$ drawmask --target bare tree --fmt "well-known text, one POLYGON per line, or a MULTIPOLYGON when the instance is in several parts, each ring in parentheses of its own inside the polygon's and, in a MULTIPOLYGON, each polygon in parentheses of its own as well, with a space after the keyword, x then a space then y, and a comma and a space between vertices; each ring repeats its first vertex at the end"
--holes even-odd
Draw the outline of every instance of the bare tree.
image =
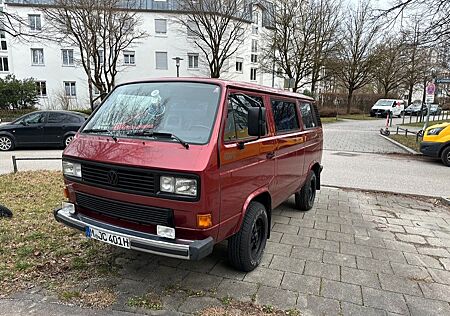
POLYGON ((208 64, 211 78, 219 78, 225 61, 235 53, 243 42, 248 21, 250 17, 248 1, 243 0, 178 0, 179 9, 187 13, 180 16, 178 20, 180 24, 186 28, 188 37, 202 52, 208 64))
POLYGON ((371 18, 372 11, 368 2, 360 2, 357 9, 349 9, 347 17, 343 23, 341 36, 339 39, 339 48, 332 66, 333 73, 338 79, 347 91, 347 113, 349 113, 352 106, 354 92, 364 87, 372 81, 372 73, 375 63, 375 57, 374 50, 376 37, 378 33, 379 27, 371 18))
POLYGON ((341 4, 340 0, 317 0, 317 2, 312 2, 312 27, 310 30, 313 34, 313 38, 310 44, 310 51, 312 55, 311 84, 311 92, 315 97, 316 93, 317 84, 331 74, 327 70, 330 59, 335 53, 337 48, 337 35, 341 19, 341 4))
POLYGON ((80 62, 87 76, 90 102, 93 108, 93 86, 100 91, 100 96, 103 97, 114 88, 116 76, 120 69, 118 62, 123 51, 131 46, 139 40, 147 36, 146 32, 139 29, 141 22, 137 12, 132 10, 136 8, 136 0, 54 0, 53 6, 43 6, 41 9, 47 20, 51 21, 51 26, 47 31, 55 40, 78 47, 80 54, 80 62))
POLYGON ((313 34, 310 30, 313 24, 312 17, 312 6, 305 0, 280 0, 275 3, 273 16, 274 28, 271 32, 266 33, 265 40, 267 44, 262 53, 261 64, 262 68, 267 70, 275 68, 283 71, 288 80, 292 80, 293 84, 292 88, 294 92, 306 84, 304 79, 310 76, 312 69, 312 55, 309 46, 313 38, 313 34))
POLYGON ((406 27, 403 31, 405 46, 404 52, 405 56, 405 60, 404 67, 405 67, 404 84, 408 92, 408 104, 411 104, 414 87, 425 80, 425 75, 429 67, 428 63, 429 55, 422 41, 422 34, 420 18, 417 18, 412 20, 412 24, 406 27))
POLYGON ((375 49, 376 61, 373 71, 375 83, 377 84, 379 92, 385 97, 399 89, 405 80, 406 69, 405 65, 407 61, 406 55, 407 53, 405 44, 402 39, 396 38, 389 34, 383 38, 382 42, 375 49))
POLYGON ((412 11, 420 12, 422 23, 428 22, 429 24, 425 32, 421 35, 424 40, 430 42, 447 40, 450 33, 450 0, 395 0, 390 8, 382 12, 382 15, 389 17, 402 17, 407 15, 412 11))

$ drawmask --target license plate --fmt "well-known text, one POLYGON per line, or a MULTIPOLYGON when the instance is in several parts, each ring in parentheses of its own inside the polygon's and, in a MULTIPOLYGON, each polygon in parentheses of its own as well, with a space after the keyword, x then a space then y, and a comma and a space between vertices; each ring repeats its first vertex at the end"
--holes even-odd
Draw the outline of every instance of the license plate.
POLYGON ((87 226, 85 231, 86 235, 86 237, 93 239, 95 239, 106 243, 125 248, 130 249, 130 242, 129 238, 123 236, 99 229, 95 227, 89 227, 87 226))

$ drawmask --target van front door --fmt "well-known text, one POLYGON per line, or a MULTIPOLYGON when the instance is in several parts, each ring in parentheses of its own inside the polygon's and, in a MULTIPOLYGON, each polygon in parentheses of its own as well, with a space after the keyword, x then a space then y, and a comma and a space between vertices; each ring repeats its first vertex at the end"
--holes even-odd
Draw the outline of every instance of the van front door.
POLYGON ((244 91, 232 90, 228 92, 227 108, 222 119, 224 123, 220 148, 220 179, 221 201, 219 240, 231 235, 239 222, 246 199, 254 192, 271 185, 273 180, 275 168, 274 152, 276 144, 275 140, 268 135, 258 138, 248 136, 248 123, 247 116, 249 107, 264 106, 264 96, 244 91))

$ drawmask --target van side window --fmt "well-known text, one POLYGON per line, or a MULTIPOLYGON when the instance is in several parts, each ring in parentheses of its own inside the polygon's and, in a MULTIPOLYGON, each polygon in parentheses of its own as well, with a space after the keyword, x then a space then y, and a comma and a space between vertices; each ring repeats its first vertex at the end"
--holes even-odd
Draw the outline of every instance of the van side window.
POLYGON ((248 132, 248 107, 254 107, 265 106, 261 97, 253 96, 242 93, 234 93, 229 95, 228 100, 228 108, 227 117, 224 134, 224 141, 231 141, 239 139, 244 139, 249 137, 248 132))
POLYGON ((272 107, 274 118, 276 130, 277 132, 281 132, 299 129, 299 123, 296 109, 296 105, 294 102, 284 101, 272 100, 272 107))
POLYGON ((313 111, 312 105, 309 103, 301 103, 300 106, 300 110, 304 127, 305 129, 309 128, 313 128, 317 126, 318 125, 313 111))

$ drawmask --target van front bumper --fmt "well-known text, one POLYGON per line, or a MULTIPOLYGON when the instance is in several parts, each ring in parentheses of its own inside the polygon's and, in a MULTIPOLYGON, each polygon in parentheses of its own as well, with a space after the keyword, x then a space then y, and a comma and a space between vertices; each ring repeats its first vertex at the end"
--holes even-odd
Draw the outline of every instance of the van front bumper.
POLYGON ((109 224, 90 218, 78 213, 71 214, 68 207, 64 207, 59 209, 54 210, 55 219, 69 227, 85 232, 87 226, 95 227, 108 232, 119 234, 130 239, 130 249, 146 252, 159 255, 188 260, 199 260, 211 254, 214 244, 214 239, 211 237, 201 240, 169 239, 160 237, 156 235, 128 229, 109 224))
POLYGON ((422 142, 420 145, 420 152, 425 155, 427 156, 434 157, 439 157, 439 154, 442 148, 445 144, 446 143, 432 142, 422 142))

